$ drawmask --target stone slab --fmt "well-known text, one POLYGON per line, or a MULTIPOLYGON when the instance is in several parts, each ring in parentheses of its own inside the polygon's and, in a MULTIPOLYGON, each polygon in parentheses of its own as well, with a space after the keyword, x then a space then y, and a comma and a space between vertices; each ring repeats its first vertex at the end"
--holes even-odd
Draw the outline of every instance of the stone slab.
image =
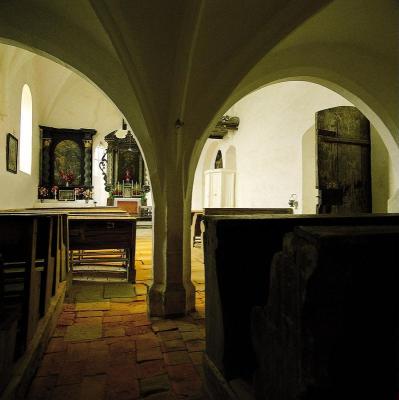
POLYGON ((67 341, 94 340, 102 337, 102 323, 96 323, 94 324, 77 324, 69 326, 68 327, 63 340, 67 341))

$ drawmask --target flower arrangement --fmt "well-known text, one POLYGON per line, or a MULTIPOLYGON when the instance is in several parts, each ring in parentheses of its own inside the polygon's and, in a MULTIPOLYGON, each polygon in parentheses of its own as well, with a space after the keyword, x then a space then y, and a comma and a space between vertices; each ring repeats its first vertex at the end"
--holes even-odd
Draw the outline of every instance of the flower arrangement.
POLYGON ((84 199, 87 200, 91 199, 92 197, 93 192, 89 189, 85 189, 87 190, 84 190, 82 194, 83 194, 84 199))
POLYGON ((59 170, 59 175, 63 181, 64 180, 66 182, 67 186, 72 182, 75 180, 75 174, 70 170, 59 170))
POLYGON ((58 186, 54 185, 51 189, 52 195, 53 193, 54 198, 56 198, 58 190, 59 189, 58 186))
POLYGON ((75 199, 80 199, 82 195, 83 191, 83 188, 76 188, 74 189, 75 199))
POLYGON ((38 190, 39 194, 39 198, 42 199, 47 197, 49 193, 48 189, 46 187, 42 186, 41 188, 40 186, 38 190))

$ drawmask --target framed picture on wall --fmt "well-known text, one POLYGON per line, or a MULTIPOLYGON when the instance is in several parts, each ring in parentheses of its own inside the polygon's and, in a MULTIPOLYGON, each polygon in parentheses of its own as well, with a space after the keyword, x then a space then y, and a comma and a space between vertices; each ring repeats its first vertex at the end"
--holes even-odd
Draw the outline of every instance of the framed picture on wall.
POLYGON ((18 149, 18 139, 10 133, 7 134, 6 153, 6 167, 7 171, 17 174, 18 149))

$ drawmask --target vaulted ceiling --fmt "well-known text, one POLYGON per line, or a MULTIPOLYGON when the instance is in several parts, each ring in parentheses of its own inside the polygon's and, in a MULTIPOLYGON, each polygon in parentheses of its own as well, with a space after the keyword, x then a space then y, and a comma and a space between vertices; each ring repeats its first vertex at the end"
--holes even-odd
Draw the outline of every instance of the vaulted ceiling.
POLYGON ((177 118, 184 123, 184 135, 172 141, 179 154, 179 147, 189 150, 182 165, 188 167, 194 154, 194 162, 190 167, 193 176, 196 161, 205 138, 204 133, 232 103, 258 86, 293 76, 312 74, 319 79, 342 80, 341 84, 363 96, 371 105, 383 103, 386 95, 384 116, 394 135, 398 135, 399 119, 397 115, 399 78, 394 74, 398 64, 398 29, 399 7, 396 0, 312 0, 174 0, 170 1, 108 0, 3 0, 0 4, 0 37, 2 41, 16 44, 46 55, 74 69, 92 81, 111 98, 128 119, 145 152, 150 169, 161 174, 156 160, 166 156, 162 140, 178 136, 175 125, 177 118), (371 83, 369 77, 374 66, 379 76, 371 83), (343 54, 337 57, 334 49, 343 54))

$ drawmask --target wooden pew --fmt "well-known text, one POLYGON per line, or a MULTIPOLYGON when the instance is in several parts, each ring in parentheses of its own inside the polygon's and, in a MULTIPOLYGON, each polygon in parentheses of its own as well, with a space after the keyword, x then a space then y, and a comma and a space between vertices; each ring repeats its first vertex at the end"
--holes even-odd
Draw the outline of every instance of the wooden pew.
POLYGON ((69 247, 71 254, 71 259, 72 269, 75 266, 86 266, 103 264, 113 259, 107 259, 107 254, 101 253, 89 252, 96 250, 110 250, 119 249, 123 252, 121 258, 114 260, 122 262, 126 269, 126 278, 128 282, 135 282, 135 253, 136 231, 136 218, 123 211, 114 211, 110 213, 103 211, 99 212, 93 211, 91 212, 74 210, 69 212, 68 218, 69 224, 69 247), (75 251, 79 252, 75 257, 75 251))
MULTIPOLYGON (((66 251, 71 270, 75 267, 76 271, 78 265, 83 265, 87 266, 91 265, 100 264, 104 259, 104 254, 97 254, 89 253, 89 251, 98 250, 121 249, 124 253, 123 261, 125 259, 127 267, 125 274, 129 282, 135 282, 135 270, 134 266, 135 250, 136 219, 132 217, 125 211, 117 207, 95 207, 67 208, 55 207, 57 208, 35 209, 30 209, 26 211, 40 214, 44 212, 56 215, 62 214, 67 216, 67 222, 61 221, 64 232, 63 236, 65 243, 61 250, 61 258, 64 259, 63 251, 66 251)), ((61 268, 60 280, 65 280, 68 269, 61 268)))
POLYGON ((67 262, 66 251, 62 255, 62 249, 68 247, 65 241, 63 221, 67 221, 65 215, 43 211, 37 212, 30 212, 25 210, 11 212, 0 211, 0 252, 1 256, 0 291, 0 393, 4 388, 6 397, 14 398, 15 394, 20 390, 24 391, 35 370, 36 365, 44 350, 42 341, 47 341, 55 325, 58 314, 61 310, 65 291, 65 284, 61 283, 61 271, 68 268, 67 262), (4 367, 8 373, 2 374, 4 367), (3 350, 6 345, 7 353, 3 350))
POLYGON ((293 208, 205 208, 204 211, 205 215, 254 215, 261 214, 259 215, 270 214, 293 214, 293 208))
POLYGON ((365 214, 348 216, 308 215, 271 215, 205 216, 205 231, 204 238, 205 260, 206 308, 206 357, 205 370, 211 386, 217 381, 217 374, 221 374, 227 381, 235 379, 251 380, 256 366, 256 359, 251 338, 251 314, 254 307, 259 306, 264 307, 267 303, 269 292, 271 263, 274 255, 282 249, 283 237, 297 226, 333 226, 352 225, 356 226, 399 225, 399 214, 365 214), (239 324, 236 320, 239 315, 239 324))

